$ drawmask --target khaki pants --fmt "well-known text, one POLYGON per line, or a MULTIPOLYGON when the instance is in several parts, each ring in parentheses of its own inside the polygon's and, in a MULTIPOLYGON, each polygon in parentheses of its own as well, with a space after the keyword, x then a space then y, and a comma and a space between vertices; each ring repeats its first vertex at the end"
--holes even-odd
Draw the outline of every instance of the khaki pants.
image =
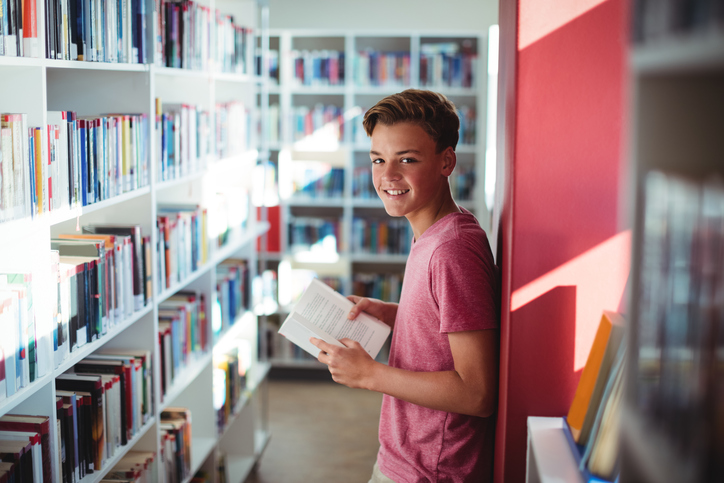
POLYGON ((377 462, 374 463, 373 471, 372 476, 368 483, 395 483, 393 480, 385 476, 380 470, 378 466, 377 462))

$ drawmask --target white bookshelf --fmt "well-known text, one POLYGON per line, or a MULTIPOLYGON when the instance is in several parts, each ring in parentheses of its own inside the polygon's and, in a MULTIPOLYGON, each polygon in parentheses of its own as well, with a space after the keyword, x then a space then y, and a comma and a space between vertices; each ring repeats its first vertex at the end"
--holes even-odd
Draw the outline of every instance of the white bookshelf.
MULTIPOLYGON (((46 112, 58 110, 76 111, 80 115, 99 115, 111 112, 147 114, 149 119, 150 159, 149 185, 85 207, 53 211, 36 217, 0 224, 0 271, 30 271, 33 275, 33 294, 39 331, 47 331, 52 325, 49 299, 49 265, 50 239, 58 234, 75 232, 76 227, 96 223, 132 223, 141 225, 144 236, 150 235, 152 246, 156 244, 155 222, 158 204, 178 202, 208 204, 218 180, 238 182, 239 189, 252 190, 250 177, 245 176, 257 162, 256 140, 251 138, 246 152, 230 158, 208 160, 206 169, 175 180, 159 182, 154 130, 155 99, 160 96, 164 103, 188 103, 212 112, 217 102, 241 101, 253 111, 261 79, 249 74, 217 73, 213 66, 205 72, 168 68, 150 64, 114 64, 0 56, 0 113, 28 113, 28 127, 43 127, 48 124, 46 112)), ((217 264, 230 257, 247 259, 253 276, 257 265, 256 240, 269 229, 268 223, 256 221, 255 208, 250 206, 246 225, 231 232, 225 245, 209 252, 209 260, 182 281, 167 289, 160 289, 154 277, 152 297, 145 307, 109 329, 105 335, 71 353, 59 366, 10 397, 0 401, 0 414, 33 414, 49 416, 53 481, 62 481, 56 430, 55 378, 101 348, 149 350, 153 359, 153 414, 132 439, 104 464, 103 469, 85 477, 82 482, 99 482, 128 451, 154 451, 159 474, 153 480, 162 480, 160 414, 164 407, 175 406, 189 407, 192 414, 192 474, 202 467, 214 478, 217 457, 226 454, 229 480, 242 482, 260 458, 265 445, 258 445, 259 433, 268 436, 266 381, 270 366, 256 359, 251 369, 247 389, 221 434, 218 430, 212 399, 213 352, 235 338, 246 338, 256 347, 260 318, 248 311, 203 354, 186 367, 162 400, 158 340, 158 306, 178 290, 193 290, 205 295, 207 315, 210 319, 217 264)), ((256 1, 206 0, 201 4, 234 16, 236 22, 254 28, 254 35, 261 33, 260 12, 269 8, 258 6, 256 1)), ((44 46, 43 3, 38 1, 38 31, 44 46)), ((248 65, 253 66, 253 35, 249 34, 248 65)), ((157 267, 157 253, 152 249, 152 266, 157 267)), ((154 1, 147 0, 147 12, 153 12, 154 1)), ((151 13, 146 23, 155 30, 151 13)))
MULTIPOLYGON (((633 234, 630 298, 629 355, 627 367, 627 392, 621 418, 621 482, 670 483, 681 481, 720 481, 721 475, 710 474, 712 458, 721 461, 721 430, 711 425, 708 417, 689 423, 706 428, 693 442, 687 441, 685 433, 671 430, 671 417, 662 418, 660 406, 681 398, 681 387, 675 387, 665 396, 650 397, 649 381, 661 379, 661 387, 669 383, 661 368, 657 374, 645 374, 647 354, 662 353, 659 368, 672 363, 663 356, 678 349, 659 340, 660 347, 652 347, 640 333, 652 330, 651 323, 645 330, 644 309, 652 303, 644 298, 645 278, 642 274, 646 255, 644 203, 646 199, 645 182, 649 173, 655 171, 696 186, 724 175, 724 138, 718 134, 724 130, 724 29, 710 17, 711 23, 689 31, 660 24, 665 20, 681 20, 674 14, 670 17, 643 17, 634 19, 636 25, 653 25, 652 18, 661 29, 655 37, 643 35, 643 42, 632 46, 629 61, 629 83, 632 94, 630 111, 629 176, 631 180, 628 192, 631 208, 628 214, 633 234), (685 453, 696 446, 694 456, 685 453)), ((722 381, 712 379, 698 389, 698 398, 712 401, 721 390, 722 381)), ((685 359, 695 361, 708 355, 700 345, 694 343, 685 359)), ((697 319, 693 317, 682 321, 679 331, 696 330, 697 319)), ((696 401, 687 399, 679 410, 699 412, 696 401)), ((654 3, 645 5, 654 14, 658 5, 654 3)), ((713 357, 721 360, 720 342, 713 357)), ((703 301, 685 301, 695 308, 703 301)), ((697 7, 705 6, 703 2, 692 2, 697 7)), ((680 263, 700 264, 686 260, 680 263)), ((701 276, 694 272, 691 279, 701 276)), ((651 199, 655 203, 665 200, 651 199)))
POLYGON ((564 432, 563 419, 559 417, 527 417, 527 436, 526 483, 583 483, 582 477, 571 451, 564 432))
MULTIPOLYGON (((281 253, 262 254, 262 259, 274 270, 280 260, 289 260, 294 268, 312 268, 321 276, 334 276, 342 279, 342 293, 352 293, 352 281, 354 273, 403 272, 407 256, 358 253, 352 251, 352 223, 355 217, 388 218, 382 203, 377 197, 366 199, 353 196, 353 173, 357 167, 369 166, 369 141, 355 139, 354 128, 361 129, 361 115, 346 121, 342 139, 310 143, 309 139, 295 140, 291 118, 295 106, 336 105, 347 117, 363 108, 368 108, 385 96, 410 88, 425 88, 443 93, 458 106, 468 106, 476 110, 475 145, 457 143, 458 169, 474 170, 477 176, 474 197, 458 203, 476 214, 484 229, 488 230, 490 217, 484 201, 484 177, 487 92, 487 32, 464 32, 384 31, 362 30, 347 31, 306 29, 302 30, 270 30, 270 46, 279 52, 279 84, 269 86, 269 105, 278 104, 281 122, 279 142, 269 143, 270 160, 277 163, 279 177, 281 217, 280 222, 281 253), (421 47, 427 43, 450 42, 461 44, 468 41, 478 56, 474 73, 474 88, 458 88, 443 86, 422 86, 420 78, 421 47), (329 265, 303 263, 290 253, 288 225, 295 216, 336 218, 342 221, 338 243, 339 260, 329 265), (410 54, 410 82, 404 85, 358 85, 354 71, 357 52, 366 48, 382 51, 404 51, 410 54), (300 194, 290 196, 289 173, 297 161, 321 161, 344 170, 343 194, 341 198, 307 197, 300 194), (293 78, 290 53, 294 50, 327 50, 344 52, 344 83, 340 85, 300 85, 293 78)), ((271 360, 272 366, 283 368, 297 367, 302 368, 318 367, 308 361, 274 355, 271 360)), ((282 322, 285 313, 277 314, 282 322)))

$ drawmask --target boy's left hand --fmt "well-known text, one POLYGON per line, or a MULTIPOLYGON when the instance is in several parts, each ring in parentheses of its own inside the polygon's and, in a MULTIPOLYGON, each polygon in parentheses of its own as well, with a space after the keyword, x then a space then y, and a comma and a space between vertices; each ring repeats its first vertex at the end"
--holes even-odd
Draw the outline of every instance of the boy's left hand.
POLYGON ((317 360, 327 365, 334 381, 340 384, 353 388, 368 388, 370 379, 372 375, 374 366, 377 363, 372 358, 364 349, 359 342, 346 338, 339 340, 346 347, 341 347, 329 344, 321 339, 311 337, 310 342, 321 350, 317 360))

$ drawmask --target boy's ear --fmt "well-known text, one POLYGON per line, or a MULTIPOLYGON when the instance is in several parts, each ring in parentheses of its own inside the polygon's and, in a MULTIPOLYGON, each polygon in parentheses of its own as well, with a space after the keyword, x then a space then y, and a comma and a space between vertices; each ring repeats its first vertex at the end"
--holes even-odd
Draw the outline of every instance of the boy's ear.
POLYGON ((443 159, 443 168, 442 172, 443 176, 448 177, 451 175, 456 165, 456 154, 452 147, 448 146, 442 153, 443 159))

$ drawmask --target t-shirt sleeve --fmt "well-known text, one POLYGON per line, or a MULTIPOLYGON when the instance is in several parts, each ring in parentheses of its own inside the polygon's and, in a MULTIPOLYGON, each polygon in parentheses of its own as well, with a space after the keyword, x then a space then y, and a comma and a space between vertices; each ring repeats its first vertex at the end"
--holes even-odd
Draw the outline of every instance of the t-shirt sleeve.
POLYGON ((499 327, 497 304, 498 291, 497 270, 491 257, 483 248, 463 239, 454 239, 443 244, 436 250, 431 259, 430 268, 431 289, 440 314, 440 332, 445 333, 472 330, 493 329, 499 327))

